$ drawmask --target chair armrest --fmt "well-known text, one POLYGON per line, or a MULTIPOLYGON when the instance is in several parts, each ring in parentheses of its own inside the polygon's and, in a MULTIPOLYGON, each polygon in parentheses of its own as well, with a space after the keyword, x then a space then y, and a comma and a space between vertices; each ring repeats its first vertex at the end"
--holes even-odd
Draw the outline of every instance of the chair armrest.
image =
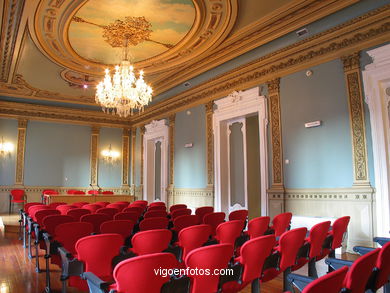
POLYGON ((382 246, 386 244, 386 243, 390 241, 390 238, 382 237, 375 237, 374 236, 373 241, 376 242, 382 246))
POLYGON ((58 247, 58 250, 60 254, 61 258, 62 268, 61 279, 62 281, 68 279, 70 275, 71 276, 81 276, 81 275, 84 271, 84 263, 73 257, 73 255, 63 247, 58 247))
POLYGON ((336 270, 344 266, 346 266, 350 267, 353 263, 353 261, 344 260, 340 259, 332 258, 327 258, 326 260, 325 258, 325 263, 335 270, 336 270))
POLYGON ((315 278, 304 276, 298 274, 290 273, 287 277, 288 282, 292 283, 299 291, 303 291, 303 290, 308 284, 314 280, 315 280, 315 278))
POLYGON ((109 283, 102 280, 93 273, 91 272, 84 272, 81 277, 87 281, 90 292, 91 293, 106 293, 108 289, 110 284, 109 283))
POLYGON ((354 249, 353 250, 359 254, 362 255, 366 254, 371 251, 375 249, 375 248, 366 247, 360 246, 356 246, 352 248, 354 249))
POLYGON ((221 275, 219 281, 219 288, 222 288, 223 284, 227 283, 228 282, 235 281, 240 284, 242 283, 242 279, 243 267, 241 263, 237 262, 233 264, 228 266, 227 270, 233 270, 233 274, 221 275))
POLYGON ((184 275, 180 276, 172 275, 171 277, 170 275, 170 280, 163 285, 161 289, 160 293, 164 293, 181 292, 189 292, 190 288, 190 279, 188 276, 184 275))

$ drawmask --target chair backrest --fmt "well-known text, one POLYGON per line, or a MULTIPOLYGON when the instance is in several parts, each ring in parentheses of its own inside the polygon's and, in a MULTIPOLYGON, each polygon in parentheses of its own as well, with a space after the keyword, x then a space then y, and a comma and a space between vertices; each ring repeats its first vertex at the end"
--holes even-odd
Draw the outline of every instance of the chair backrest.
POLYGON ((196 225, 200 224, 199 217, 196 215, 181 215, 183 216, 179 216, 173 220, 173 229, 177 232, 179 233, 183 228, 185 228, 196 225))
POLYGON ((46 189, 44 190, 43 190, 42 194, 47 195, 55 195, 60 193, 52 189, 46 189))
POLYGON ((106 208, 114 208, 118 210, 118 212, 120 212, 129 205, 126 203, 111 203, 107 205, 106 208))
POLYGON ((46 209, 44 210, 40 210, 35 213, 35 217, 34 217, 36 222, 41 226, 43 226, 43 219, 48 216, 53 215, 58 215, 61 213, 58 210, 54 209, 46 209))
POLYGON ((150 218, 144 219, 139 223, 140 231, 144 231, 158 229, 166 229, 168 226, 168 218, 164 218, 152 217, 154 218, 150 218))
POLYGON ((290 224, 292 216, 292 213, 286 212, 288 213, 282 213, 275 216, 272 222, 273 225, 272 226, 275 232, 275 236, 277 237, 281 235, 285 232, 286 232, 290 224))
POLYGON ((43 228, 52 236, 54 236, 55 228, 59 225, 65 223, 71 222, 75 222, 75 219, 74 221, 73 217, 66 215, 49 215, 44 218, 42 222, 43 224, 43 228))
POLYGON ((242 280, 244 284, 246 284, 256 279, 261 277, 263 266, 266 259, 271 253, 272 249, 276 243, 276 239, 274 235, 268 235, 266 236, 262 236, 249 240, 243 244, 240 250, 240 254, 239 261, 243 266, 243 271, 242 280))
POLYGON ((187 215, 191 215, 192 212, 191 209, 187 209, 188 208, 184 209, 177 209, 172 212, 171 213, 171 217, 173 220, 180 216, 187 215))
POLYGON ((44 206, 44 204, 37 202, 28 202, 30 203, 26 203, 24 206, 24 211, 27 213, 29 213, 29 208, 35 206, 44 206))
POLYGON ((94 204, 99 206, 102 207, 106 207, 109 203, 110 205, 110 202, 100 201, 99 202, 95 202, 94 204))
MULTIPOLYGON (((186 266, 192 268, 196 268, 205 270, 207 269, 213 272, 217 269, 219 270, 224 269, 228 267, 228 263, 233 254, 233 246, 229 244, 219 244, 199 248, 192 250, 187 256, 185 260, 186 266)), ((218 291, 219 275, 213 274, 208 275, 204 274, 197 274, 191 275, 190 271, 190 276, 193 280, 191 292, 194 293, 213 293, 218 291)))
POLYGON ((74 255, 76 253, 75 249, 75 245, 77 241, 81 238, 91 235, 93 231, 93 224, 86 222, 70 222, 66 223, 60 224, 55 227, 54 238, 56 240, 65 248, 74 255))
POLYGON ((130 206, 132 207, 128 207, 122 210, 122 212, 135 212, 139 215, 137 216, 141 216, 144 210, 144 208, 140 206, 130 206))
POLYGON ((196 214, 199 218, 201 222, 203 222, 203 218, 206 214, 214 212, 214 207, 210 206, 202 206, 204 207, 200 207, 195 210, 195 216, 196 214))
POLYGON ((176 210, 179 209, 186 209, 187 207, 187 205, 185 204, 174 204, 176 205, 172 205, 169 210, 171 213, 176 210))
POLYGON ((280 264, 279 263, 280 272, 284 271, 285 269, 294 265, 299 249, 303 245, 305 237, 307 232, 307 228, 299 228, 288 231, 282 234, 279 240, 279 245, 277 248, 281 255, 280 264))
POLYGON ((327 236, 331 222, 330 221, 327 221, 316 224, 310 230, 308 240, 310 242, 310 246, 309 257, 310 259, 321 255, 322 251, 322 246, 327 236))
POLYGON ((100 227, 100 232, 106 234, 114 233, 119 234, 125 239, 131 235, 132 233, 135 222, 134 222, 130 220, 114 220, 110 221, 107 221, 102 223, 100 227))
POLYGON ((349 267, 345 266, 341 268, 330 273, 328 273, 319 278, 314 280, 307 285, 303 290, 302 293, 321 293, 336 292, 340 292, 343 287, 343 281, 348 271, 348 268, 349 267))
POLYGON ((137 200, 133 202, 129 205, 144 206, 142 207, 146 208, 148 204, 148 201, 144 200, 137 200))
POLYGON ((78 208, 79 207, 69 204, 65 204, 67 205, 60 205, 55 208, 61 212, 61 214, 66 215, 69 210, 78 208))
POLYGON ((256 237, 263 236, 267 230, 268 230, 270 221, 270 217, 266 216, 262 216, 264 217, 258 217, 253 219, 249 221, 248 226, 248 233, 251 239, 255 238, 256 237))
POLYGON ((57 209, 55 208, 61 205, 67 205, 67 203, 63 202, 52 202, 54 203, 51 203, 48 205, 50 208, 57 209))
POLYGON ((177 268, 178 264, 176 259, 172 253, 157 253, 156 254, 146 255, 128 259, 121 262, 116 266, 113 273, 116 284, 116 288, 118 292, 125 293, 145 292, 152 293, 159 293, 163 284, 169 281, 170 277, 168 274, 164 274, 164 272, 172 269, 177 268), (161 267, 161 273, 158 271, 161 267))
POLYGON ((184 228, 179 232, 178 237, 178 245, 182 247, 183 251, 182 258, 184 260, 189 252, 193 250, 202 246, 208 240, 211 235, 212 229, 210 225, 202 224, 201 225, 197 225, 184 228))
POLYGON ((166 206, 164 205, 155 205, 153 206, 149 206, 147 211, 165 211, 166 213, 166 206))
POLYGON ((332 246, 331 246, 333 250, 337 248, 341 247, 344 233, 347 231, 348 223, 349 225, 350 217, 348 216, 344 216, 346 217, 342 217, 335 220, 332 226, 332 229, 331 234, 333 235, 332 246))
POLYGON ((134 212, 120 212, 114 215, 114 220, 130 220, 137 224, 139 217, 138 213, 134 212))
POLYGON ((87 204, 81 207, 84 209, 87 209, 91 211, 91 213, 96 213, 97 210, 101 208, 101 206, 97 204, 87 204))
POLYGON ((90 190, 86 193, 88 194, 92 194, 95 195, 99 194, 99 191, 97 190, 90 190))
POLYGON ((247 220, 248 214, 248 210, 244 209, 240 210, 238 210, 234 211, 229 214, 229 221, 234 220, 240 220, 245 222, 247 220))
POLYGON ((67 194, 75 194, 73 193, 77 190, 71 189, 69 190, 67 190, 67 194))
POLYGON ((156 230, 145 231, 139 232, 134 235, 131 241, 133 247, 132 249, 135 254, 140 255, 163 252, 166 248, 167 249, 170 242, 172 238, 172 231, 165 229, 154 229, 156 230))
POLYGON ((360 257, 355 261, 354 261, 347 274, 344 280, 344 287, 351 291, 348 292, 365 292, 365 288, 375 266, 380 250, 380 248, 378 248, 360 257))
POLYGON ((77 195, 85 194, 85 192, 80 190, 76 190, 72 193, 75 194, 79 194, 77 195))
POLYGON ((87 209, 81 208, 74 208, 76 209, 71 209, 67 211, 66 215, 70 216, 76 221, 80 221, 81 216, 89 214, 91 214, 91 211, 87 209))
POLYGON ((168 215, 166 211, 162 210, 156 210, 152 211, 154 210, 149 211, 149 210, 144 214, 144 218, 159 217, 167 217, 167 215, 168 215))
POLYGON ((102 194, 111 195, 115 193, 112 191, 103 191, 102 194))
POLYGON ((85 205, 90 203, 88 202, 75 202, 77 203, 72 203, 72 205, 79 207, 77 208, 81 208, 85 205))
POLYGON ((14 189, 10 191, 11 197, 12 195, 12 200, 22 200, 25 194, 24 190, 20 189, 14 189))
POLYGON ((222 243, 226 243, 230 244, 234 247, 236 239, 240 236, 243 229, 243 224, 241 220, 233 220, 235 221, 230 221, 222 223, 217 227, 216 232, 216 238, 222 245, 222 243))
POLYGON ((203 223, 206 224, 211 225, 212 227, 212 234, 215 235, 217 226, 225 221, 225 216, 226 216, 224 212, 214 212, 212 213, 211 213, 204 215, 203 219, 203 223))
POLYGON ((119 211, 118 209, 114 208, 110 208, 104 207, 106 208, 101 208, 96 211, 96 213, 105 214, 111 218, 109 219, 113 219, 114 215, 118 213, 119 211))
POLYGON ((387 242, 381 249, 381 250, 378 256, 376 264, 376 269, 377 267, 378 271, 375 284, 375 289, 378 289, 385 285, 388 281, 389 275, 390 277, 390 242, 387 242))
POLYGON ((104 277, 111 277, 113 268, 112 265, 112 259, 120 253, 120 249, 123 244, 123 239, 121 235, 115 234, 101 234, 99 235, 95 235, 84 237, 78 240, 75 246, 77 254, 77 258, 85 263, 85 271, 94 273, 97 276, 104 279, 104 277))
POLYGON ((166 207, 166 206, 165 202, 157 201, 158 202, 153 202, 149 204, 149 207, 155 207, 159 206, 166 207))
POLYGON ((103 222, 111 220, 111 219, 108 215, 104 214, 100 214, 96 213, 97 214, 89 214, 81 216, 80 221, 83 222, 87 222, 92 224, 93 226, 93 232, 96 233, 100 233, 100 227, 103 222))
POLYGON ((34 221, 35 219, 35 213, 41 210, 48 209, 50 209, 50 207, 42 204, 43 205, 34 205, 29 207, 27 211, 30 216, 34 221))

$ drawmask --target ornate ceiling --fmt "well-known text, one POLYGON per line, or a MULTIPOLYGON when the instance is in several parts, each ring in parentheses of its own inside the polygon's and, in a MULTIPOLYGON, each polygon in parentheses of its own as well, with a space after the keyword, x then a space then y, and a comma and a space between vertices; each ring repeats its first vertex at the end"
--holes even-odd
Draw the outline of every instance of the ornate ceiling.
POLYGON ((31 100, 47 105, 47 101, 71 108, 79 108, 83 105, 95 106, 90 109, 100 111, 94 100, 94 86, 102 78, 105 67, 111 67, 120 62, 123 50, 123 35, 125 35, 135 68, 144 69, 146 81, 153 87, 156 96, 223 63, 305 25, 354 3, 359 0, 160 0, 3 0, 1 8, 2 26, 1 35, 0 96, 8 96, 23 102, 31 100), (89 85, 86 90, 82 85, 89 85))

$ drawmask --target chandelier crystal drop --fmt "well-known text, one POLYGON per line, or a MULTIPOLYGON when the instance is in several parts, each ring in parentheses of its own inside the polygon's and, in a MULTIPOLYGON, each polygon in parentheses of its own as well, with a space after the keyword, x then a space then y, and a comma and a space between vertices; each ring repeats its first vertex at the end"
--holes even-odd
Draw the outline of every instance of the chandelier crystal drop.
POLYGON ((121 117, 126 117, 133 114, 134 109, 142 112, 144 108, 152 99, 153 89, 147 84, 146 84, 143 78, 143 70, 139 71, 138 79, 134 72, 134 68, 126 58, 122 61, 120 66, 116 66, 114 75, 111 78, 109 69, 105 69, 105 77, 103 81, 98 84, 95 97, 96 102, 102 106, 102 110, 106 113, 115 113, 121 117))

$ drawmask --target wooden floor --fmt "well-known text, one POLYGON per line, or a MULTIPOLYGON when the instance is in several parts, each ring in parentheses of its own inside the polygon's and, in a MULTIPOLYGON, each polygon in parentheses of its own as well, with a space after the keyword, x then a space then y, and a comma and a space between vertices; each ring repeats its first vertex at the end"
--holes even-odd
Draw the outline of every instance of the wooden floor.
MULTIPOLYGON (((35 259, 29 260, 27 256, 27 250, 22 247, 22 244, 16 233, 4 233, 4 229, 0 225, 0 293, 42 293, 45 287, 45 273, 35 273, 35 259)), ((282 282, 280 276, 278 278, 267 283, 261 284, 261 292, 270 293, 283 292, 282 287, 282 282)), ((60 292, 61 284, 59 280, 60 274, 60 269, 56 266, 50 266, 53 292, 60 292)), ((326 273, 326 267, 323 261, 317 264, 318 272, 321 276, 326 273)), ((41 268, 45 268, 43 256, 44 251, 41 251, 39 256, 41 268)), ((356 259, 355 255, 345 254, 342 258, 352 259, 356 259)), ((297 273, 306 274, 308 268, 305 266, 297 273)), ((68 288, 68 293, 75 293, 82 292, 72 288, 68 288)), ((241 292, 250 293, 250 285, 241 292)))

